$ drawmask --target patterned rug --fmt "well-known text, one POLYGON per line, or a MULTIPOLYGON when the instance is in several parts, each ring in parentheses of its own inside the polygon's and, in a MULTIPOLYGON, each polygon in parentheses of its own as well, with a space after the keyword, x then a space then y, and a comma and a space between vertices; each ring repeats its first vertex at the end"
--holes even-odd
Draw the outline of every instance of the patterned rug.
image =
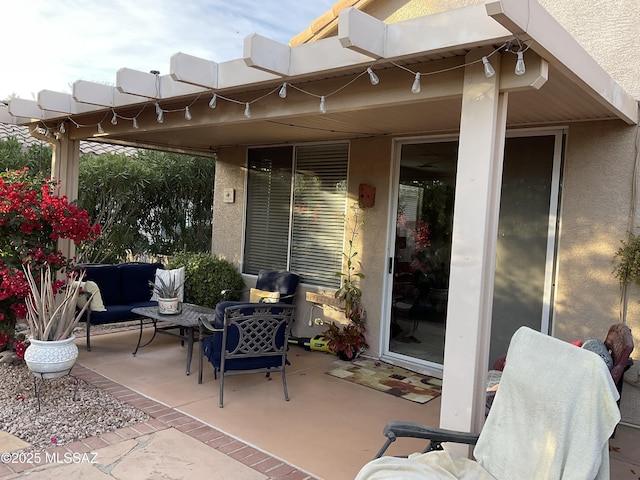
POLYGON ((375 360, 365 359, 358 359, 352 362, 345 362, 343 366, 327 372, 327 374, 386 393, 418 403, 424 404, 441 394, 442 381, 436 378, 420 374, 395 366, 375 360))

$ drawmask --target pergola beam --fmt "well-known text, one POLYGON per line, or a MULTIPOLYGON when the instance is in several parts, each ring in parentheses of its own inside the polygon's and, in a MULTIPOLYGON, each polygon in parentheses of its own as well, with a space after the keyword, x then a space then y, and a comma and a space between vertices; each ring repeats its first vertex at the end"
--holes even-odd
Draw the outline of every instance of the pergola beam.
POLYGON ((218 63, 180 52, 173 55, 170 59, 170 74, 174 80, 206 88, 214 89, 218 89, 218 63))
POLYGON ((85 113, 99 110, 100 108, 93 105, 78 102, 69 94, 47 90, 41 90, 38 94, 37 105, 43 110, 68 114, 74 114, 85 113))
POLYGON ((487 14, 516 35, 526 35, 532 40, 527 42, 528 48, 545 58, 556 68, 578 85, 596 101, 629 124, 638 124, 638 103, 620 87, 606 72, 550 14, 536 1, 508 0, 487 0, 485 6, 487 14))
POLYGON ((158 100, 195 94, 205 92, 204 88, 173 80, 172 75, 162 75, 144 72, 128 68, 121 68, 116 75, 116 87, 120 92, 158 100))
POLYGON ((391 24, 387 24, 357 9, 349 8, 340 13, 337 38, 344 47, 374 58, 398 59, 422 53, 427 54, 434 54, 450 50, 454 48, 465 49, 487 45, 488 39, 498 44, 514 36, 510 31, 488 16, 482 4, 465 7, 391 24))
POLYGON ((182 53, 177 53, 171 57, 170 68, 171 76, 178 82, 201 87, 207 89, 221 89, 253 85, 257 86, 281 78, 280 76, 256 68, 248 67, 243 59, 238 59, 218 64, 214 62, 182 53))
POLYGON ((282 76, 288 75, 290 70, 292 47, 262 36, 257 34, 253 34, 246 37, 244 41, 244 60, 247 66, 282 76))
POLYGON ((8 112, 14 117, 22 117, 29 120, 25 123, 30 123, 34 121, 54 119, 63 116, 59 113, 42 110, 35 101, 18 98, 9 99, 8 112))
POLYGON ((115 87, 98 83, 80 80, 73 83, 73 97, 77 102, 113 108, 123 106, 144 102, 148 100, 144 97, 122 93, 115 87))
POLYGON ((21 125, 30 123, 30 119, 25 117, 17 117, 13 115, 9 112, 9 107, 6 105, 0 104, 0 123, 21 125))

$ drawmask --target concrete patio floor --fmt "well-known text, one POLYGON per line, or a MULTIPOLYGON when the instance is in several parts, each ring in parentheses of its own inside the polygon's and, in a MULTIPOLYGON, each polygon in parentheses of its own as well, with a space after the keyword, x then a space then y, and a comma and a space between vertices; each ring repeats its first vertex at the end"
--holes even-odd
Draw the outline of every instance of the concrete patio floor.
MULTIPOLYGON (((85 351, 83 338, 77 340, 81 355, 72 373, 78 377, 147 412, 151 418, 143 423, 47 450, 48 456, 38 463, 0 463, 0 478, 56 479, 97 478, 127 480, 166 478, 173 479, 212 477, 222 479, 317 479, 334 480, 353 479, 358 470, 371 459, 383 442, 382 429, 388 420, 400 419, 438 425, 440 398, 422 405, 329 376, 324 373, 342 363, 334 356, 293 346, 289 355, 291 363, 287 373, 290 401, 285 402, 279 374, 269 381, 262 375, 235 376, 225 379, 225 408, 218 408, 218 381, 214 381, 211 367, 206 363, 203 384, 197 384, 197 349, 189 376, 185 375, 186 348, 181 348, 177 340, 161 335, 132 357, 138 332, 128 331, 92 336, 92 352, 85 351)), ((636 479, 640 474, 640 430, 619 425, 615 438, 611 440, 611 479, 636 479)), ((389 450, 390 455, 420 450, 422 444, 403 439, 389 450)), ((0 434, 0 452, 10 451, 25 446, 15 437, 0 434)))

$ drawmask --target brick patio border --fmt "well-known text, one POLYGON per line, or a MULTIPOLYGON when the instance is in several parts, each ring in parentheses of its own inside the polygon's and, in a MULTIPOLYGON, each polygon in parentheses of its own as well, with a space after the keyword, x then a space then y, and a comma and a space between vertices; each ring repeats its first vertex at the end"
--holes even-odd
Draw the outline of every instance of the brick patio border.
MULTIPOLYGON (((317 480, 316 478, 286 463, 236 439, 194 418, 142 395, 76 363, 73 369, 74 376, 112 395, 121 401, 144 412, 151 418, 146 421, 99 435, 75 441, 65 445, 46 448, 46 452, 62 456, 66 453, 87 453, 97 449, 146 435, 172 427, 265 475, 272 480, 317 480)), ((38 466, 37 464, 8 464, 0 463, 0 478, 27 471, 38 466)))

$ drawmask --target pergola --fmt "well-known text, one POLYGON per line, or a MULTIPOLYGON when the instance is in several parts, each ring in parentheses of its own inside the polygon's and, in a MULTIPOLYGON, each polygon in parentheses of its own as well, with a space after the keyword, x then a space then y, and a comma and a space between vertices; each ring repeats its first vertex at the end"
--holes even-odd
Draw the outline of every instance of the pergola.
POLYGON ((444 363, 441 426, 478 432, 484 417, 484 383, 488 357, 503 149, 507 128, 566 124, 570 122, 610 119, 637 124, 637 104, 535 0, 490 0, 480 4, 389 25, 352 7, 340 12, 336 36, 292 47, 255 34, 245 38, 244 58, 222 63, 178 53, 171 57, 170 74, 149 73, 123 68, 116 73, 116 87, 76 80, 72 94, 41 90, 37 102, 15 98, 0 108, 0 122, 29 125, 35 135, 43 135, 54 145, 53 174, 62 180, 69 198, 77 197, 78 141, 87 140, 189 153, 211 155, 226 147, 433 133, 459 133, 459 153, 449 296, 458 300, 449 304, 444 363), (527 71, 515 73, 518 51, 522 52, 527 71), (484 73, 485 57, 496 72, 492 77, 484 73))

